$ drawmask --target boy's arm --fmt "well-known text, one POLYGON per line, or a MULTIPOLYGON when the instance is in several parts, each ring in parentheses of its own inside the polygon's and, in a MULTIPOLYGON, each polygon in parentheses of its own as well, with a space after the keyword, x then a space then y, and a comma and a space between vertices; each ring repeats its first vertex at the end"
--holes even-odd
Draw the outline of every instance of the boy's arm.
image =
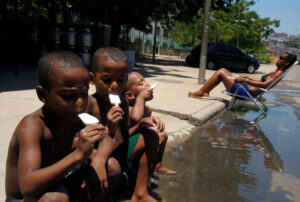
POLYGON ((144 116, 144 112, 145 102, 146 102, 143 96, 141 96, 141 92, 137 97, 134 104, 131 109, 130 114, 130 120, 133 124, 137 124, 143 117, 144 116))
POLYGON ((48 188, 56 183, 63 178, 69 171, 75 167, 86 158, 89 154, 94 142, 99 140, 100 137, 96 135, 92 135, 87 133, 89 130, 87 132, 81 131, 79 137, 78 146, 75 150, 65 157, 56 163, 50 166, 41 169, 42 158, 41 154, 41 141, 44 131, 44 127, 42 121, 38 120, 26 120, 18 126, 19 128, 18 141, 20 146, 18 168, 20 188, 24 198, 32 198, 36 197, 48 188))
POLYGON ((94 198, 98 198, 100 195, 98 194, 104 193, 108 188, 108 182, 107 178, 108 172, 107 174, 106 164, 109 157, 112 152, 114 147, 114 143, 112 138, 108 135, 104 135, 102 140, 99 142, 97 150, 95 154, 92 158, 91 165, 96 173, 99 180, 100 184, 97 184, 97 179, 92 175, 90 179, 88 177, 87 185, 89 193, 90 196, 94 196, 94 198), (101 191, 99 193, 99 187, 101 191))
POLYGON ((129 136, 131 136, 135 134, 141 130, 148 127, 155 127, 156 125, 155 119, 152 117, 148 117, 144 118, 139 122, 133 126, 129 129, 129 136))
POLYGON ((134 106, 132 108, 130 112, 130 121, 134 124, 138 123, 141 119, 145 117, 144 115, 145 111, 145 106, 146 101, 151 100, 153 97, 153 91, 149 88, 145 88, 147 89, 142 90, 137 96, 135 100, 134 106))

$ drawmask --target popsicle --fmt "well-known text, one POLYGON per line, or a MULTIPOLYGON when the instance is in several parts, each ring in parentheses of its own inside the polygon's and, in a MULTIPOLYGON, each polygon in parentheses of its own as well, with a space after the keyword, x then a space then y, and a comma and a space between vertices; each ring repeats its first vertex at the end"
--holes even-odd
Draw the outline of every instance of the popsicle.
POLYGON ((118 95, 110 94, 109 93, 109 97, 111 104, 112 104, 116 106, 117 106, 122 103, 121 102, 121 101, 118 95))
POLYGON ((156 87, 157 83, 156 81, 155 83, 151 85, 150 89, 152 90, 156 87))
POLYGON ((86 125, 90 124, 94 124, 99 123, 99 120, 95 117, 87 113, 82 113, 78 115, 82 122, 86 125))

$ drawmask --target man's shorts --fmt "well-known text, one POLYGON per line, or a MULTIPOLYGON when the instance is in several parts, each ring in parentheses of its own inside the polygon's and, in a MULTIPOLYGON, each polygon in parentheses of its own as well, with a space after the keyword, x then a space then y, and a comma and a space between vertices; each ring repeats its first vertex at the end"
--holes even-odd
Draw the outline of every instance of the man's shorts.
MULTIPOLYGON (((238 89, 237 95, 247 97, 249 97, 245 90, 241 87, 238 89)), ((230 93, 234 94, 237 89, 239 86, 237 83, 233 83, 232 87, 231 88, 230 93)), ((250 91, 247 85, 246 84, 242 84, 242 85, 250 94, 250 91)))

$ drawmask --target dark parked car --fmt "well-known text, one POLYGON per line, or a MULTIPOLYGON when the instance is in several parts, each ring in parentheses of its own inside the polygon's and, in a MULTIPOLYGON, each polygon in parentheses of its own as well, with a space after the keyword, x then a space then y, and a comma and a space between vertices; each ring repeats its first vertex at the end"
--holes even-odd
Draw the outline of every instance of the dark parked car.
MULTIPOLYGON (((208 45, 207 56, 207 69, 214 69, 222 67, 232 70, 238 71, 241 70, 245 71, 249 73, 254 73, 259 67, 259 61, 255 58, 248 55, 244 53, 240 50, 232 45, 215 43, 211 43, 208 45)), ((186 58, 186 62, 190 65, 196 67, 200 66, 199 65, 199 61, 201 46, 198 46, 192 50, 190 56, 189 54, 186 58)))

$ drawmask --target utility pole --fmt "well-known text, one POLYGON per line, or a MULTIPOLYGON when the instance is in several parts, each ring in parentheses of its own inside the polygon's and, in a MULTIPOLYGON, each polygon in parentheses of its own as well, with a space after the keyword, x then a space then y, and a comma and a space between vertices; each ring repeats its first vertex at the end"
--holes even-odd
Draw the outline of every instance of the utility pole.
POLYGON ((205 74, 207 59, 207 50, 208 40, 209 24, 210 16, 211 0, 205 0, 204 11, 204 21, 202 39, 201 49, 200 58, 199 69, 198 80, 198 84, 204 84, 205 82, 205 74))
POLYGON ((152 63, 155 63, 155 59, 156 45, 156 38, 157 26, 157 22, 155 21, 154 31, 153 38, 154 36, 153 41, 153 52, 152 59, 152 63))

